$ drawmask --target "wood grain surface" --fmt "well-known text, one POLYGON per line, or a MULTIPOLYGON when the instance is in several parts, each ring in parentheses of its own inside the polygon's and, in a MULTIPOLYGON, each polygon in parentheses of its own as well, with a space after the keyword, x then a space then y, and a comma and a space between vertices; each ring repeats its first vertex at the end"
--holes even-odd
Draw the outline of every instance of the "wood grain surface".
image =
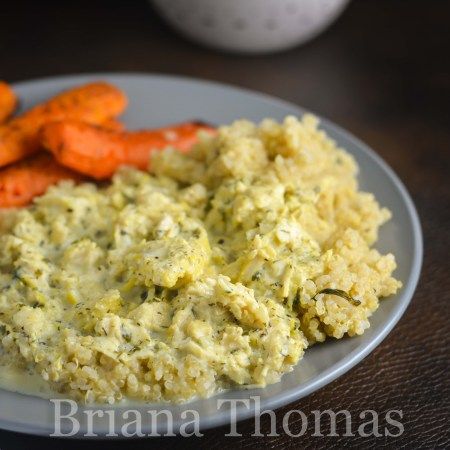
MULTIPOLYGON (((277 411, 279 437, 252 437, 253 419, 240 423, 237 428, 243 437, 225 438, 226 428, 205 431, 202 439, 169 438, 128 442, 64 442, 0 431, 0 449, 43 448, 51 449, 106 448, 112 449, 171 448, 337 448, 449 448, 450 396, 449 356, 450 348, 448 328, 450 301, 449 260, 450 230, 449 33, 450 1, 441 0, 354 0, 339 21, 313 42, 288 52, 262 57, 247 57, 224 54, 201 48, 178 37, 157 18, 145 1, 100 1, 54 2, 17 0, 2 3, 0 10, 0 77, 12 82, 51 75, 101 71, 136 71, 179 74, 216 80, 266 92, 299 104, 333 120, 369 144, 391 165, 405 183, 417 206, 423 227, 425 242, 425 255, 421 279, 412 303, 398 325, 375 351, 349 373, 306 398, 277 411), (402 409, 405 432, 399 437, 314 437, 312 427, 300 438, 290 438, 281 429, 281 418, 289 409, 314 410, 349 410, 356 419, 364 409, 373 409, 383 416, 388 410, 402 409)), ((262 419, 262 433, 270 432, 268 416, 262 419)), ((292 433, 300 432, 299 422, 291 424, 292 433)), ((345 423, 340 419, 337 432, 342 436, 345 423)))

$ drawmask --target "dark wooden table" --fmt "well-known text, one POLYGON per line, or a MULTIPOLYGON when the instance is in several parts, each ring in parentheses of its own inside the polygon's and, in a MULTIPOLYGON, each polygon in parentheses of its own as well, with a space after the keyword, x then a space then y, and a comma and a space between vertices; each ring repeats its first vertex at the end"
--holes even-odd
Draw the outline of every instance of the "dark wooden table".
MULTIPOLYGON (((55 2, 14 0, 0 5, 0 77, 12 82, 51 75, 101 71, 137 71, 179 74, 221 81, 255 89, 298 103, 327 117, 353 132, 380 153, 405 182, 416 203, 422 222, 425 240, 425 256, 421 280, 410 307, 386 340, 366 359, 344 376, 308 397, 277 411, 278 419, 289 409, 313 410, 348 409, 355 418, 364 409, 373 409, 383 417, 388 410, 402 409, 405 432, 399 437, 313 437, 312 423, 303 437, 289 438, 279 427, 280 437, 251 437, 253 420, 238 424, 239 438, 225 438, 226 428, 206 431, 201 439, 170 438, 129 442, 87 443, 55 441, 0 431, 0 449, 39 448, 142 448, 155 445, 161 448, 198 446, 206 448, 248 447, 293 448, 449 448, 449 316, 450 145, 449 132, 449 32, 450 2, 441 0, 354 0, 340 20, 315 41, 291 51, 265 57, 246 57, 223 54, 201 48, 182 39, 168 29, 152 12, 145 1, 99 1, 55 2)), ((262 419, 263 433, 269 433, 269 420, 262 419)), ((338 422, 338 434, 343 435, 344 421, 338 422)), ((300 430, 300 423, 291 426, 293 433, 300 430)))

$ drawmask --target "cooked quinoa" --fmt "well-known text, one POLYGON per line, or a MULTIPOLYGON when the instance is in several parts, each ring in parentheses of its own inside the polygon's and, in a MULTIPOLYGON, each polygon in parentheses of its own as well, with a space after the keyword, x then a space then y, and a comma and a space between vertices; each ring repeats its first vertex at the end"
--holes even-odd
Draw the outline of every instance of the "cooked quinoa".
POLYGON ((149 173, 123 167, 108 187, 66 182, 51 188, 30 207, 2 214, 0 232, 0 364, 41 376, 53 390, 81 401, 113 402, 126 397, 146 400, 183 402, 199 396, 204 398, 229 387, 272 384, 296 365, 310 345, 331 338, 360 335, 369 327, 369 316, 377 309, 380 298, 396 293, 402 284, 391 275, 396 266, 393 254, 381 255, 374 247, 379 227, 390 218, 390 211, 379 206, 373 194, 358 191, 357 166, 352 156, 325 135, 314 116, 306 115, 300 120, 288 116, 281 125, 270 119, 258 125, 242 120, 220 128, 217 137, 205 135, 188 155, 169 149, 154 155, 149 173))

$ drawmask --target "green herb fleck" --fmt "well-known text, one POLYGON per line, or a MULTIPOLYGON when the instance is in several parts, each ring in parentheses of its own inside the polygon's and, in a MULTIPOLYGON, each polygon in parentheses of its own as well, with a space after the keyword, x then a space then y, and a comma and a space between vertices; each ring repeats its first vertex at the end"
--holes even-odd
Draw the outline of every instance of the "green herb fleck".
POLYGON ((259 271, 258 271, 253 274, 252 279, 254 281, 260 280, 262 275, 263 274, 259 271))
POLYGON ((292 307, 293 308, 295 308, 300 306, 300 290, 297 290, 297 291, 293 300, 292 307))
POLYGON ((339 289, 335 289, 327 288, 316 293, 312 298, 315 300, 317 295, 322 294, 335 295, 343 298, 347 300, 355 306, 359 306, 361 303, 360 301, 354 298, 344 291, 339 289))

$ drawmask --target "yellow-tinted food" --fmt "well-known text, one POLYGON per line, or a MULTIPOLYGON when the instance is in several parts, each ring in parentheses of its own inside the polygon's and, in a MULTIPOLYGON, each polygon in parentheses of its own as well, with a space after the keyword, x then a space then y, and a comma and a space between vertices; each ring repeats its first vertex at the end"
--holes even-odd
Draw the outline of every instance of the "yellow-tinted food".
POLYGON ((263 386, 276 382, 299 361, 307 347, 328 337, 362 334, 369 325, 368 317, 378 306, 379 298, 395 293, 401 284, 391 276, 396 264, 392 254, 382 255, 370 246, 375 243, 379 226, 390 217, 388 210, 380 208, 372 194, 358 191, 355 160, 318 129, 315 117, 305 116, 301 121, 289 116, 282 125, 266 119, 259 127, 244 120, 220 129, 218 137, 205 136, 188 155, 169 150, 154 155, 151 174, 124 168, 109 187, 99 188, 90 183, 77 186, 67 182, 52 188, 31 207, 10 213, 4 220, 0 240, 0 326, 2 351, 0 362, 39 374, 56 390, 80 400, 112 402, 126 396, 150 400, 186 401, 195 396, 208 396, 224 388, 247 385, 263 386), (324 289, 345 291, 346 296, 321 293, 324 289))

